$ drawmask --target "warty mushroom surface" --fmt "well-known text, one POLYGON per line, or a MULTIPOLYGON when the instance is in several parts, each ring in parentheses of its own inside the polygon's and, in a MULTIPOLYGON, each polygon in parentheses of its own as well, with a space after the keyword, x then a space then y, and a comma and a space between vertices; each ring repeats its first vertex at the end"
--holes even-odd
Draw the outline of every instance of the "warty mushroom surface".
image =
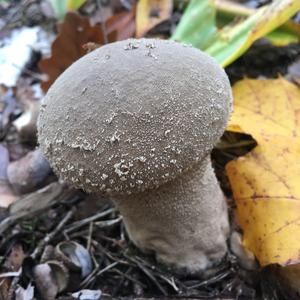
POLYGON ((123 217, 130 238, 140 248, 145 251, 154 251, 158 259, 178 269, 185 269, 191 273, 203 270, 219 262, 227 251, 226 240, 229 229, 226 203, 210 163, 210 152, 224 131, 232 108, 232 98, 230 85, 226 74, 211 57, 195 48, 171 41, 151 39, 132 39, 106 45, 81 58, 65 71, 50 88, 42 103, 38 129, 41 148, 56 173, 63 179, 88 192, 107 193, 117 205, 123 217))

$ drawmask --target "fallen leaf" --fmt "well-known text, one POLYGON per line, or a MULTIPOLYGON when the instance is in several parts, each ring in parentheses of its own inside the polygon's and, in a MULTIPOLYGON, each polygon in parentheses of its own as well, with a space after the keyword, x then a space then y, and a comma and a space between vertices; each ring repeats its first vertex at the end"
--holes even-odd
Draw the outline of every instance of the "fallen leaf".
POLYGON ((41 71, 49 76, 49 80, 42 83, 42 89, 46 91, 60 74, 70 65, 80 57, 86 54, 82 46, 89 42, 93 42, 103 44, 104 42, 104 37, 100 26, 90 26, 88 18, 80 16, 74 13, 68 13, 65 18, 63 23, 58 26, 58 35, 51 47, 51 57, 44 59, 39 62, 39 67, 41 71))
POLYGON ((69 11, 76 10, 82 6, 86 1, 87 0, 67 0, 67 8, 69 11))
POLYGON ((116 33, 115 37, 115 41, 122 40, 129 38, 134 36, 136 29, 135 17, 136 13, 136 9, 134 6, 131 11, 127 12, 121 12, 110 17, 106 22, 106 27, 108 32, 111 33, 115 32, 116 33))
POLYGON ((27 287, 26 289, 18 285, 15 292, 15 299, 18 300, 34 300, 34 288, 30 283, 27 287))
POLYGON ((92 262, 91 257, 87 249, 80 244, 73 241, 63 241, 57 245, 55 249, 56 257, 63 262, 73 271, 78 271, 81 275, 82 279, 88 275, 92 272, 92 262))
POLYGON ((27 218, 27 219, 37 215, 45 211, 55 204, 62 200, 64 197, 68 199, 76 193, 65 186, 67 185, 60 184, 57 182, 51 184, 30 194, 25 195, 14 202, 9 206, 9 216, 0 222, 0 234, 2 234, 11 226, 17 222, 19 222, 23 219, 27 218))
POLYGON ((23 246, 20 244, 17 243, 13 245, 9 255, 5 261, 4 265, 10 272, 17 271, 21 268, 23 261, 25 257, 25 252, 24 254, 23 246))
POLYGON ((72 294, 72 295, 75 299, 82 300, 100 300, 102 295, 102 294, 101 290, 82 290, 80 291, 72 294))
POLYGON ((134 18, 135 14, 134 10, 129 12, 123 12, 113 16, 107 20, 103 26, 98 24, 91 26, 89 18, 78 15, 74 13, 68 13, 65 18, 63 23, 58 26, 58 33, 57 37, 53 43, 51 49, 51 57, 43 59, 39 62, 39 67, 42 73, 48 74, 48 80, 42 83, 42 88, 45 93, 59 75, 73 63, 87 53, 83 46, 89 43, 93 43, 101 45, 106 44, 104 43, 128 38, 133 36, 135 31, 134 18), (102 30, 106 31, 104 34, 102 30))
POLYGON ((300 91, 298 87, 282 78, 271 80, 254 80, 246 79, 239 82, 233 87, 234 103, 235 108, 228 129, 232 131, 251 134, 256 139, 258 146, 248 154, 234 161, 229 162, 226 167, 237 208, 237 214, 238 222, 244 232, 243 241, 244 246, 254 253, 262 266, 275 263, 285 266, 299 263, 300 239, 299 235, 300 217, 300 144, 299 136, 300 128, 300 91))
POLYGON ((143 36, 151 29, 160 23, 170 18, 173 8, 173 0, 140 0, 137 5, 136 24, 137 29, 136 30, 136 36, 139 38, 143 36))
POLYGON ((20 159, 16 161, 10 162, 7 168, 7 176, 10 184, 14 191, 19 194, 24 194, 32 192, 39 188, 44 184, 48 182, 46 180, 51 170, 50 165, 39 148, 28 153, 20 159))
MULTIPOLYGON (((263 6, 254 13, 245 19, 216 30, 216 9, 214 0, 205 0, 199 1, 195 0, 191 0, 182 17, 174 33, 171 38, 180 42, 190 43, 194 46, 199 48, 215 58, 223 67, 228 65, 239 57, 258 39, 267 35, 285 23, 295 14, 300 10, 300 0, 275 0, 268 5, 263 6)), ((273 35, 273 39, 285 43, 279 37, 273 35)), ((293 32, 299 30, 290 28, 293 32)), ((288 37, 289 42, 291 37, 288 37)))
POLYGON ((69 271, 62 262, 57 261, 49 261, 45 263, 36 265, 33 270, 33 275, 37 289, 38 289, 45 300, 55 300, 58 293, 64 291, 67 287, 69 280, 69 271))

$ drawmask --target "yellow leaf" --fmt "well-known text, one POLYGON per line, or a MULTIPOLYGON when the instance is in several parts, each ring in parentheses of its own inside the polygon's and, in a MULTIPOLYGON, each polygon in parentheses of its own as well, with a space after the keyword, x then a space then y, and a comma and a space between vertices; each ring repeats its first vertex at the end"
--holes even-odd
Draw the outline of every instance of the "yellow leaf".
POLYGON ((295 137, 300 134, 300 102, 299 98, 300 94, 298 87, 281 78, 272 80, 254 80, 246 79, 239 82, 233 87, 234 103, 234 113, 232 114, 228 130, 237 126, 241 128, 242 132, 250 134, 260 143, 261 136, 279 135, 295 137))
POLYGON ((235 103, 235 110, 230 122, 229 129, 250 134, 257 140, 258 146, 247 155, 227 164, 226 168, 233 191, 234 198, 237 205, 237 216, 239 224, 244 231, 243 244, 255 254, 262 266, 273 263, 277 263, 284 266, 299 263, 300 241, 300 143, 299 135, 300 131, 300 89, 284 79, 280 78, 275 80, 251 80, 247 79, 239 82, 233 88, 235 103))
POLYGON ((228 65, 242 55, 255 41, 271 32, 283 24, 299 11, 300 7, 300 0, 274 0, 268 5, 262 7, 244 21, 242 21, 234 26, 227 26, 222 28, 219 32, 215 40, 205 51, 216 59, 223 67, 228 65))
POLYGON ((67 7, 68 11, 74 11, 81 7, 86 1, 87 0, 67 0, 67 7))
POLYGON ((160 23, 170 18, 172 12, 173 6, 173 0, 140 0, 137 5, 136 24, 136 36, 139 38, 143 36, 151 29, 160 23))

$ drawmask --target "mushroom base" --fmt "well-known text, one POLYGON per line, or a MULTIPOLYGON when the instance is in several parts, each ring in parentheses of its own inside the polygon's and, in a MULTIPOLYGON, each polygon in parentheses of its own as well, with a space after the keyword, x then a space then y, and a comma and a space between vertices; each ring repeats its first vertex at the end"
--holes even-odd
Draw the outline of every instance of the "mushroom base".
POLYGON ((176 179, 154 190, 149 190, 136 195, 112 197, 123 217, 125 225, 130 238, 144 252, 154 251, 158 260, 179 269, 183 269, 190 273, 194 273, 205 270, 219 262, 227 252, 226 240, 229 232, 229 226, 226 202, 212 168, 210 158, 206 158, 195 168, 185 173, 176 179))

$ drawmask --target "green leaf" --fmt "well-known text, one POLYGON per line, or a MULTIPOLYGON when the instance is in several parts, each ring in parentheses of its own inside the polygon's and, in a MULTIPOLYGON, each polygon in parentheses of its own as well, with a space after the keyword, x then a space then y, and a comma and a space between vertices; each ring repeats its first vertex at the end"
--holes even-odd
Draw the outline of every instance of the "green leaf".
POLYGON ((50 0, 55 13, 58 19, 63 19, 67 11, 67 9, 66 0, 50 0))
POLYGON ((280 28, 277 30, 272 32, 267 35, 266 34, 266 39, 268 39, 273 45, 278 46, 284 46, 288 45, 292 43, 296 43, 300 40, 299 39, 295 33, 286 31, 284 29, 280 28))
POLYGON ((216 36, 214 41, 205 51, 212 56, 223 66, 227 66, 243 54, 253 43, 253 42, 271 32, 275 29, 283 24, 288 20, 296 13, 300 10, 300 0, 275 0, 273 3, 260 9, 254 14, 235 26, 228 26, 222 29, 216 36))
MULTIPOLYGON (((227 66, 244 53, 252 44, 256 40, 272 32, 287 21, 300 10, 300 0, 275 0, 269 5, 262 7, 253 14, 236 24, 226 26, 217 32, 216 27, 216 9, 214 0, 206 0, 202 1, 192 0, 188 6, 174 34, 171 38, 180 41, 187 43, 191 43, 196 47, 198 47, 212 56, 223 66, 227 66), (205 14, 210 10, 210 18, 205 14)), ((281 33, 281 42, 284 38, 292 41, 291 35, 281 33)), ((277 36, 277 42, 279 38, 279 31, 276 36, 273 33, 273 41, 277 36)))
POLYGON ((178 25, 174 34, 171 39, 191 44, 195 47, 203 49, 210 44, 217 32, 216 21, 216 10, 211 0, 191 0, 184 13, 179 24, 178 25))
POLYGON ((67 12, 70 11, 74 11, 81 7, 86 1, 87 0, 50 0, 53 7, 55 13, 58 19, 62 20, 67 12))

